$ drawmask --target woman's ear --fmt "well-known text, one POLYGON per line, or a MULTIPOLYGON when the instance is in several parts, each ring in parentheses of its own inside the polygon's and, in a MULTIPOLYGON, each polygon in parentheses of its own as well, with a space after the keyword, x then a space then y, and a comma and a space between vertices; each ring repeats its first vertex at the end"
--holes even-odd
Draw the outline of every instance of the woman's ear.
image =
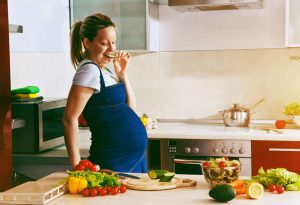
POLYGON ((84 48, 88 49, 90 46, 90 42, 87 38, 83 38, 83 42, 84 48))

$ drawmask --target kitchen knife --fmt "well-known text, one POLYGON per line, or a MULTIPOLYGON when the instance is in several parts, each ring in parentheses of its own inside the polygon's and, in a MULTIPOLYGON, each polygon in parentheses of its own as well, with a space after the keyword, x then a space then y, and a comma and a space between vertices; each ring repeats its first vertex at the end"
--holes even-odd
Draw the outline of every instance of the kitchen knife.
POLYGON ((136 179, 140 179, 140 177, 133 175, 125 173, 116 173, 116 176, 118 176, 122 179, 129 178, 136 179))

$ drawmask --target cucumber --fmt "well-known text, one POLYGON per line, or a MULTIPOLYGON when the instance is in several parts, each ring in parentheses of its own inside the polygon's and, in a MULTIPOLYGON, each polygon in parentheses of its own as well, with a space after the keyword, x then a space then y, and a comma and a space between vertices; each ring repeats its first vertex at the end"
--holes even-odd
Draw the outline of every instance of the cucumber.
POLYGON ((148 172, 148 176, 152 179, 159 179, 163 177, 164 175, 165 174, 169 172, 170 171, 164 170, 151 170, 148 172))
POLYGON ((170 182, 175 175, 175 173, 173 172, 170 172, 166 173, 163 175, 164 176, 160 178, 159 182, 170 182))

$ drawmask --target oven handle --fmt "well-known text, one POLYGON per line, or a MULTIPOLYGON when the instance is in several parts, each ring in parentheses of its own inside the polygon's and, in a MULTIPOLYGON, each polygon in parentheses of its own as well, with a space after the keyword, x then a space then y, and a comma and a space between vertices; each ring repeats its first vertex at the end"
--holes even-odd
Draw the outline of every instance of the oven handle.
POLYGON ((181 159, 173 159, 173 162, 176 164, 200 164, 200 165, 205 161, 201 160, 195 160, 181 159))
POLYGON ((276 151, 281 152, 300 152, 300 149, 286 148, 269 148, 269 151, 272 152, 276 151))

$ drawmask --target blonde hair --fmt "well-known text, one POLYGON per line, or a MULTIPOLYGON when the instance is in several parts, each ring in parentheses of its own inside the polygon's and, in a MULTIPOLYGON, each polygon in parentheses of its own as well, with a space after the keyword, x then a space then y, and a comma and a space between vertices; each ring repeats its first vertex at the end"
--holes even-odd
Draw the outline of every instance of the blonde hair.
POLYGON ((76 70, 79 63, 86 57, 84 48, 83 47, 83 39, 86 38, 90 41, 93 41, 94 39, 97 35, 97 30, 105 28, 111 26, 115 27, 115 25, 111 20, 111 18, 105 15, 99 13, 88 16, 83 20, 85 21, 80 21, 73 24, 71 31, 70 41, 71 49, 70 48, 71 61, 76 70))

